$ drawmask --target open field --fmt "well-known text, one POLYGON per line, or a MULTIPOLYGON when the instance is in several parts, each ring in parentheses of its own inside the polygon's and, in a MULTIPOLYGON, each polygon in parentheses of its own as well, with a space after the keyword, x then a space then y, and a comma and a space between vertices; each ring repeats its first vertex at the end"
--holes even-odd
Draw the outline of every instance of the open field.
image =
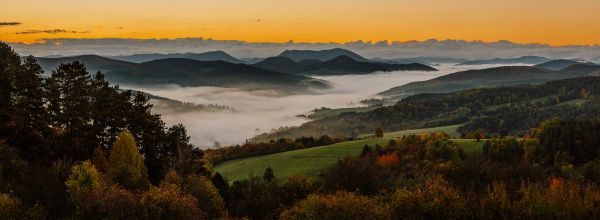
MULTIPOLYGON (((457 132, 457 128, 462 125, 451 125, 449 126, 445 126, 429 128, 417 129, 406 130, 390 132, 384 133, 384 138, 399 138, 405 135, 419 134, 426 133, 430 133, 442 131, 453 137, 459 137, 461 133, 457 132)), ((371 137, 374 135, 372 134, 364 134, 359 136, 360 138, 364 138, 371 137)))
POLYGON ((259 156, 226 161, 217 165, 214 169, 220 173, 230 181, 240 180, 246 178, 252 173, 257 176, 261 176, 266 168, 270 166, 274 171, 276 177, 283 177, 295 174, 300 174, 308 176, 316 177, 322 169, 333 164, 340 158, 359 155, 362 149, 365 144, 372 145, 378 144, 382 145, 388 142, 389 138, 375 138, 369 139, 345 142, 324 146, 260 156, 259 156))
MULTIPOLYGON (((324 146, 260 156, 259 156, 226 161, 217 165, 214 169, 223 175, 229 181, 233 181, 248 178, 251 174, 260 177, 268 166, 274 170, 276 177, 283 177, 298 174, 314 177, 318 176, 321 170, 335 163, 338 159, 349 156, 356 156, 360 154, 362 147, 366 144, 372 146, 376 144, 384 145, 395 136, 389 134, 386 138, 373 138, 354 141, 350 141, 324 146)), ((451 139, 465 150, 467 154, 476 153, 480 153, 485 140, 477 141, 473 139, 451 139)), ((413 134, 415 130, 411 130, 408 134, 413 134)), ((402 134, 399 132, 392 132, 396 134, 402 134)), ((427 129, 418 129, 422 131, 427 129)))
POLYGON ((483 146, 486 141, 487 140, 483 139, 478 142, 474 139, 452 139, 450 140, 454 142, 464 150, 466 154, 481 153, 483 150, 483 146))

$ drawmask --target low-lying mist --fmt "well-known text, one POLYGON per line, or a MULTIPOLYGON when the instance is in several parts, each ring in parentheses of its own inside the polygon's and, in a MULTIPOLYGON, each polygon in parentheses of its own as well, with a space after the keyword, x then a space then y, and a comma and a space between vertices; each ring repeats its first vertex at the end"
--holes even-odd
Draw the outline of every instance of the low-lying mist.
POLYGON ((446 74, 469 69, 478 69, 492 66, 464 66, 443 65, 435 67, 441 71, 431 72, 401 71, 360 75, 327 76, 318 78, 329 81, 332 85, 331 89, 317 91, 313 94, 300 95, 278 96, 269 91, 256 91, 252 92, 235 89, 212 87, 175 87, 155 89, 139 88, 127 88, 139 90, 160 96, 187 102, 202 104, 216 104, 230 106, 236 111, 203 111, 180 113, 174 113, 155 108, 153 112, 162 113, 162 119, 169 125, 181 123, 187 127, 192 143, 196 146, 202 148, 210 148, 242 143, 256 135, 284 126, 298 126, 309 119, 296 116, 300 114, 309 114, 312 109, 323 107, 338 108, 364 106, 359 101, 369 98, 376 98, 375 94, 393 87, 416 81, 428 80, 446 74))

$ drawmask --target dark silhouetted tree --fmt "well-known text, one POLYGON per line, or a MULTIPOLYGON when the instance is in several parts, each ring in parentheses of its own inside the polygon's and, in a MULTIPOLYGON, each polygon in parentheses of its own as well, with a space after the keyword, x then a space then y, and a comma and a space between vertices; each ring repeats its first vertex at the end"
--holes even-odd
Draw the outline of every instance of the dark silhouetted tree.
POLYGON ((267 167, 264 172, 263 179, 268 182, 270 182, 275 178, 273 170, 271 167, 267 167))
POLYGON ((383 135, 384 133, 382 128, 381 127, 377 127, 375 131, 375 136, 378 137, 383 137, 383 135))

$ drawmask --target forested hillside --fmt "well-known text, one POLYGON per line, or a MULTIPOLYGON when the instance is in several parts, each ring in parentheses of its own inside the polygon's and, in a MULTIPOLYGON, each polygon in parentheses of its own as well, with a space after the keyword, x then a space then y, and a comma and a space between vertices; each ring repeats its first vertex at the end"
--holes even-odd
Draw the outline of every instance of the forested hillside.
POLYGON ((414 128, 423 128, 459 124, 465 124, 458 130, 467 133, 481 129, 488 134, 522 134, 530 128, 536 127, 541 121, 555 117, 581 118, 582 119, 600 116, 600 102, 597 95, 600 91, 600 77, 586 77, 547 82, 541 85, 527 85, 511 87, 485 88, 468 90, 444 94, 422 94, 411 96, 400 101, 395 105, 361 113, 350 112, 309 122, 297 127, 282 129, 274 133, 258 136, 256 140, 266 140, 276 137, 286 137, 328 135, 335 137, 346 137, 369 133, 380 127, 387 131, 393 131, 414 128))

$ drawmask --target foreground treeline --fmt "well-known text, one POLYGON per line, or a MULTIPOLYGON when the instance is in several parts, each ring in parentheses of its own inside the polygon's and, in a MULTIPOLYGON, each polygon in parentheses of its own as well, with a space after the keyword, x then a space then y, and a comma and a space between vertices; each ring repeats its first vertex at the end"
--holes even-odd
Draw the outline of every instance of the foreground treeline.
POLYGON ((226 201, 235 201, 235 205, 229 205, 230 214, 237 216, 248 216, 254 219, 478 219, 600 219, 600 186, 600 120, 581 121, 553 119, 543 123, 524 138, 503 137, 487 140, 481 153, 466 153, 443 133, 438 133, 406 136, 379 147, 365 146, 360 157, 346 158, 324 171, 316 181, 305 181, 300 177, 292 177, 271 181, 267 171, 262 181, 257 177, 235 182, 226 195, 226 201), (295 194, 282 193, 291 188, 295 194), (303 200, 292 200, 306 196, 303 200))

